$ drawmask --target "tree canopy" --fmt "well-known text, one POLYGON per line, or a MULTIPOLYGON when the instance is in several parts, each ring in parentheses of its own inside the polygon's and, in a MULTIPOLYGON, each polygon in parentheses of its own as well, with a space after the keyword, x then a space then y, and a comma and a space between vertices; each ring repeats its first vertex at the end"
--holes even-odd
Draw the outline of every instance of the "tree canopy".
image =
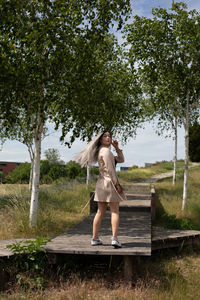
POLYGON ((183 202, 182 209, 184 209, 187 197, 188 173, 188 160, 189 126, 193 117, 199 109, 200 99, 200 87, 199 83, 200 79, 200 15, 196 10, 188 11, 187 6, 184 2, 176 3, 172 2, 171 12, 163 8, 153 9, 153 18, 148 18, 135 16, 133 23, 127 26, 126 31, 127 43, 130 45, 128 53, 129 60, 133 69, 137 65, 137 72, 148 104, 150 102, 157 117, 164 121, 170 120, 174 117, 184 126, 185 132, 185 170, 184 183, 183 202))
MULTIPOLYGON (((0 0, 0 16, 1 20, 0 29, 0 53, 1 111, 0 116, 3 128, 9 128, 18 124, 22 116, 25 116, 26 121, 32 132, 35 148, 34 153, 33 176, 33 186, 31 200, 31 225, 36 223, 38 191, 40 167, 41 137, 46 120, 50 118, 55 122, 57 127, 61 124, 62 128, 62 139, 72 129, 72 136, 69 143, 79 136, 86 138, 90 137, 93 132, 98 129, 96 123, 99 127, 112 124, 110 117, 122 124, 122 119, 117 112, 121 111, 126 114, 125 109, 129 108, 129 101, 120 101, 120 108, 116 99, 117 92, 123 99, 124 89, 120 90, 123 85, 119 85, 119 93, 114 87, 112 90, 115 96, 115 101, 110 102, 111 92, 103 93, 112 87, 109 79, 112 74, 112 66, 108 61, 108 49, 109 45, 108 29, 116 23, 119 30, 130 13, 130 1, 115 0, 95 1, 72 0, 68 1, 58 0, 37 0, 33 1, 27 0, 0 0), (103 62, 104 58, 107 63, 108 75, 104 69, 103 62), (106 56, 102 51, 102 47, 106 47, 106 56), (109 112, 109 118, 105 118, 107 112, 109 112), (93 62, 97 57, 98 61, 93 62), (104 76, 107 78, 103 82, 104 76)), ((120 67, 120 61, 115 57, 115 72, 116 66, 120 67)), ((124 65, 120 68, 125 70, 124 65)), ((118 81, 116 87, 118 88, 118 81)))

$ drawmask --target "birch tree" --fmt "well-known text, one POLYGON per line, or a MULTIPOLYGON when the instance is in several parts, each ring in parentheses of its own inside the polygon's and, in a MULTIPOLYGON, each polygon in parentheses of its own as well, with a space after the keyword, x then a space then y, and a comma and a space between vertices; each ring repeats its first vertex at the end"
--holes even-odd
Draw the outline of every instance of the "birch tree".
MULTIPOLYGON (((160 107, 159 104, 160 101, 156 100, 155 96, 155 94, 153 99, 151 98, 146 101, 145 108, 147 119, 149 122, 153 122, 155 131, 159 136, 161 135, 165 137, 166 138, 171 138, 173 139, 174 147, 173 168, 173 175, 172 182, 174 186, 176 182, 177 160, 177 154, 178 132, 178 127, 180 127, 182 123, 181 122, 178 118, 177 114, 176 103, 175 104, 173 108, 169 110, 163 111, 163 107, 160 107), (159 105, 155 105, 156 102, 159 105)), ((163 97, 161 100, 163 101, 163 97)))
POLYGON ((165 9, 153 9, 153 19, 143 17, 135 16, 133 23, 127 27, 126 34, 128 43, 130 44, 129 58, 132 66, 138 65, 138 73, 149 97, 151 98, 156 110, 161 110, 166 114, 170 114, 172 111, 176 113, 184 128, 185 132, 185 164, 183 189, 182 210, 184 210, 187 201, 188 183, 188 165, 189 159, 188 154, 189 132, 189 127, 192 116, 199 109, 200 93, 200 88, 199 84, 200 76, 200 16, 196 10, 188 11, 186 4, 182 2, 178 3, 173 2, 170 13, 165 9))
MULTIPOLYGON (((31 126, 33 135, 34 145, 33 183, 31 196, 30 215, 30 226, 36 225, 37 220, 40 167, 41 142, 43 129, 49 116, 53 117, 59 103, 64 97, 67 113, 59 120, 67 117, 70 121, 69 128, 63 127, 63 131, 69 131, 73 128, 72 124, 83 124, 87 106, 87 115, 92 114, 94 119, 99 117, 99 112, 92 104, 93 98, 86 97, 76 93, 79 88, 77 77, 81 79, 82 91, 88 90, 88 82, 87 69, 91 56, 91 49, 85 47, 104 44, 104 37, 107 33, 111 24, 117 24, 120 29, 130 10, 130 1, 115 0, 109 1, 78 1, 73 0, 69 2, 60 0, 53 1, 49 0, 45 1, 40 0, 32 1, 0 0, 0 16, 2 21, 0 25, 1 49, 1 56, 3 60, 1 71, 5 69, 6 76, 1 75, 4 84, 2 93, 5 104, 12 103, 16 109, 15 122, 19 122, 20 111, 26 116, 28 122, 31 126), (80 101, 84 99, 85 103, 80 101)), ((72 134, 71 142, 78 136, 75 128, 72 134)), ((109 110, 109 98, 104 104, 109 110)), ((6 120, 6 116, 2 115, 2 120, 6 120)), ((96 65, 93 74, 95 75, 96 65)))
POLYGON ((84 52, 88 58, 87 65, 85 63, 86 57, 82 57, 83 49, 78 46, 76 54, 80 61, 80 70, 85 69, 83 73, 78 70, 74 70, 74 76, 73 83, 70 87, 70 91, 74 96, 72 100, 73 104, 70 108, 66 105, 69 98, 67 98, 66 84, 62 85, 64 90, 62 99, 58 101, 54 111, 52 119, 56 125, 56 131, 60 126, 62 130, 61 141, 70 146, 74 142, 75 138, 79 138, 84 141, 90 140, 93 135, 105 129, 121 136, 124 142, 131 136, 134 136, 138 127, 143 119, 141 103, 141 91, 135 71, 130 69, 121 48, 113 35, 109 34, 104 37, 104 42, 98 46, 94 43, 87 42, 83 47, 87 49, 84 52), (71 137, 66 138, 71 128, 73 128, 71 137), (70 117, 72 116, 80 116, 78 117, 70 117))
MULTIPOLYGON (((34 159, 34 147, 33 132, 32 128, 34 126, 28 123, 24 115, 20 114, 20 118, 18 115, 18 119, 16 123, 11 126, 7 127, 7 129, 0 132, 0 139, 4 144, 6 140, 16 140, 25 145, 27 148, 29 155, 31 163, 31 167, 29 181, 29 190, 33 189, 32 188, 33 171, 34 159)), ((48 135, 48 131, 47 127, 44 127, 43 130, 42 136, 42 140, 48 135)), ((32 124, 32 119, 31 122, 32 124)))

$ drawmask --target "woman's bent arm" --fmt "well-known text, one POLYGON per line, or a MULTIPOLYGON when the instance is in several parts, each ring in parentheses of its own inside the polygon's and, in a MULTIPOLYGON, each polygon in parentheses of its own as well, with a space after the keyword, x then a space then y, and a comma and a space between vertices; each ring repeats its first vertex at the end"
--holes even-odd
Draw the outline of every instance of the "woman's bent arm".
POLYGON ((116 149, 117 155, 118 156, 115 156, 116 161, 119 163, 123 163, 124 161, 124 156, 122 150, 118 149, 117 151, 116 149))

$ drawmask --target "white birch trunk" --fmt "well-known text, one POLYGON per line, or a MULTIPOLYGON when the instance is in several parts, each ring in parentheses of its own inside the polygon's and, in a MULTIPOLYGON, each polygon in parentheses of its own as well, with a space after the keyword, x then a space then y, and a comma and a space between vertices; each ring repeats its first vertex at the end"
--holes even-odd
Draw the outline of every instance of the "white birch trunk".
POLYGON ((177 117, 175 117, 175 122, 174 133, 175 137, 174 144, 174 163, 173 178, 173 184, 174 186, 176 182, 176 178, 177 162, 177 117))
POLYGON ((91 166, 87 165, 87 176, 86 183, 87 187, 89 187, 91 182, 91 166))
POLYGON ((184 123, 185 133, 185 162, 184 177, 183 194, 182 207, 182 211, 183 209, 184 211, 187 200, 188 190, 188 173, 189 155, 189 95, 187 95, 186 115, 186 122, 184 123))
POLYGON ((33 176, 33 171, 34 159, 32 159, 31 162, 31 167, 29 181, 29 189, 31 192, 32 188, 33 176))
POLYGON ((43 126, 43 123, 39 114, 38 115, 38 125, 36 129, 35 128, 34 141, 35 146, 34 151, 34 157, 33 172, 33 176, 32 189, 31 196, 30 215, 30 220, 29 218, 30 227, 34 226, 37 222, 38 204, 39 185, 40 171, 40 166, 41 146, 41 142, 43 126))

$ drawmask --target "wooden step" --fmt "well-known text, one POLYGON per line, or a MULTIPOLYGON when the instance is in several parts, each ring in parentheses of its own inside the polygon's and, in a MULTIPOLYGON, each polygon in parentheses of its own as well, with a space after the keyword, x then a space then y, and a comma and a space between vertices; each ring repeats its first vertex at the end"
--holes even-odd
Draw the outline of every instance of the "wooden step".
POLYGON ((151 200, 151 195, 149 193, 145 194, 137 194, 133 193, 135 194, 126 193, 127 200, 143 200, 141 201, 146 200, 151 200))
POLYGON ((150 191, 150 185, 145 183, 146 184, 122 184, 122 186, 125 192, 130 191, 136 193, 149 193, 150 191))

